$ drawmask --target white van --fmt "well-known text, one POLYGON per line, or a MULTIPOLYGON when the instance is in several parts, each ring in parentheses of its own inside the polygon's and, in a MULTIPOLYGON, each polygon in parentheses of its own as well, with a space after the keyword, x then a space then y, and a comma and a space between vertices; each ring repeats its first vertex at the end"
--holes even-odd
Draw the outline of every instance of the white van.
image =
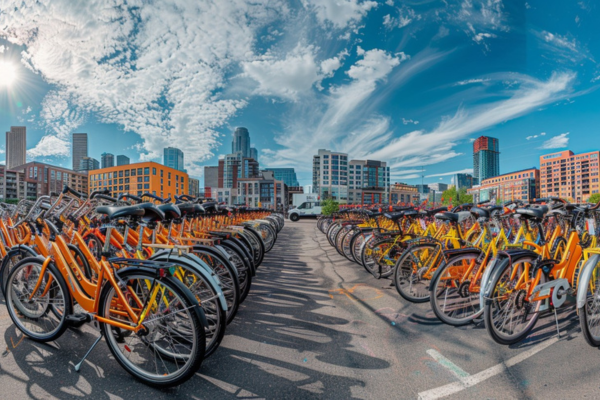
POLYGON ((297 221, 301 218, 305 218, 314 217, 320 216, 322 212, 321 203, 318 201, 307 201, 309 202, 304 202, 297 207, 292 209, 288 211, 288 216, 291 221, 297 221))

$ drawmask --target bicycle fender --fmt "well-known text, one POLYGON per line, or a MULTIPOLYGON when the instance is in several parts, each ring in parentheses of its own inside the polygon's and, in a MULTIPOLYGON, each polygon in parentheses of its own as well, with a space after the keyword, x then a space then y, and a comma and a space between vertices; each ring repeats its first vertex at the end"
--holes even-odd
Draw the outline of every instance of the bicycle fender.
POLYGON ((199 275, 201 275, 214 289, 219 299, 219 302, 223 310, 227 311, 227 304, 221 288, 220 281, 213 276, 212 270, 200 259, 196 255, 194 258, 170 254, 169 249, 156 254, 150 258, 150 260, 168 262, 179 264, 188 268, 199 275))
POLYGON ((490 261, 483 274, 480 285, 480 308, 485 304, 485 298, 488 297, 492 289, 491 284, 495 279, 498 272, 496 271, 501 271, 505 265, 509 260, 508 257, 496 257, 490 261))
POLYGON ((577 285, 577 309, 584 307, 587 299, 587 290, 594 268, 600 261, 600 254, 594 254, 588 259, 582 268, 580 275, 579 282, 577 285))
POLYGON ((194 249, 199 251, 203 251, 212 255, 222 258, 225 262, 230 264, 231 270, 235 276, 235 277, 239 279, 239 277, 237 269, 231 265, 230 261, 229 256, 225 250, 220 245, 212 246, 198 245, 194 245, 194 249))

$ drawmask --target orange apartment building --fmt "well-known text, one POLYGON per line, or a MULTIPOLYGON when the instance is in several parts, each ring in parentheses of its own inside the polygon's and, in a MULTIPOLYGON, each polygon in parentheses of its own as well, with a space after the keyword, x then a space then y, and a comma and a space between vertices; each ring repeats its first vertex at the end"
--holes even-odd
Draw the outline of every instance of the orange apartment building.
POLYGON ((123 193, 127 193, 135 195, 141 195, 147 192, 165 198, 170 196, 172 199, 176 195, 188 194, 189 177, 186 173, 154 162, 144 162, 139 163, 112 167, 89 171, 89 192, 108 188, 111 192, 111 195, 115 197, 123 193))
POLYGON ((467 190, 467 193, 473 195, 473 202, 487 201, 495 199, 501 202, 516 200, 520 200, 529 202, 539 196, 540 192, 540 171, 536 168, 532 168, 501 175, 483 180, 481 184, 467 190))
POLYGON ((598 193, 599 189, 599 172, 598 165, 600 152, 597 151, 579 154, 575 155, 571 150, 570 150, 540 156, 541 188, 541 193, 540 197, 547 197, 551 196, 563 198, 573 202, 585 202, 593 194, 598 193))

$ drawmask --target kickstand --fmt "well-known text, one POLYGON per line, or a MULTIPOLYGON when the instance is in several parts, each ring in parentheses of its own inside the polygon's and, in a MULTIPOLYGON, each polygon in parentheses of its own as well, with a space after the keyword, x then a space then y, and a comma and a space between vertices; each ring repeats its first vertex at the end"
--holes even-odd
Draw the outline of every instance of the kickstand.
POLYGON ((556 308, 554 308, 554 313, 556 325, 557 333, 559 340, 560 338, 560 333, 558 321, 556 308))
POLYGON ((101 333, 100 335, 92 345, 90 348, 79 363, 76 365, 75 366, 75 371, 78 372, 79 372, 82 364, 96 346, 99 343, 103 336, 101 333))

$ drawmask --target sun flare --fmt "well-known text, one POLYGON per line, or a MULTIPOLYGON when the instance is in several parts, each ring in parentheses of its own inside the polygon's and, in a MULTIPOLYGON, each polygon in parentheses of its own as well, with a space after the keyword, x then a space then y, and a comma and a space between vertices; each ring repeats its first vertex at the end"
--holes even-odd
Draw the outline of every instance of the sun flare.
POLYGON ((17 70, 15 64, 12 62, 0 61, 0 87, 9 87, 16 81, 17 77, 17 70))

